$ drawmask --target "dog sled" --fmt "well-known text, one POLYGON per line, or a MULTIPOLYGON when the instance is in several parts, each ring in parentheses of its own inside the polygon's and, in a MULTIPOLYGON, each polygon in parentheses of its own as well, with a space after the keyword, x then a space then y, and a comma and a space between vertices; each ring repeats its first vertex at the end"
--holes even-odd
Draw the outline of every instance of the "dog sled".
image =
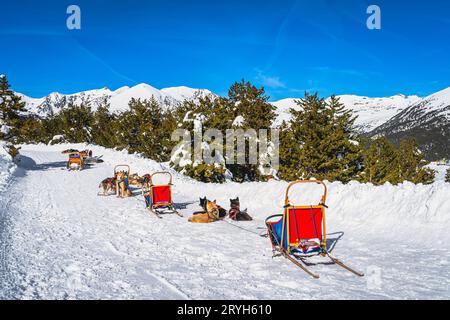
POLYGON ((313 180, 291 182, 286 189, 284 212, 282 215, 275 215, 271 216, 266 219, 266 224, 274 253, 278 253, 292 262, 308 274, 314 278, 319 278, 319 275, 310 270, 307 265, 307 259, 316 256, 321 256, 330 259, 332 264, 335 264, 349 271, 358 276, 364 276, 364 274, 349 267, 341 261, 330 254, 327 247, 326 230, 326 207, 327 186, 321 181, 313 180), (321 201, 318 205, 299 206, 291 204, 289 197, 289 192, 295 185, 313 183, 322 185, 324 189, 321 201))
POLYGON ((67 169, 70 171, 75 170, 79 170, 79 171, 83 169, 85 165, 84 159, 79 152, 71 152, 73 153, 69 153, 69 159, 67 163, 67 169))
POLYGON ((142 186, 142 190, 146 205, 147 208, 159 218, 163 218, 160 216, 163 214, 170 214, 174 213, 181 217, 183 215, 177 211, 174 207, 172 197, 172 175, 168 172, 156 172, 149 176, 148 182, 142 186), (166 176, 168 182, 163 184, 157 183, 155 177, 161 177, 166 176))
POLYGON ((77 149, 66 149, 68 150, 64 150, 60 153, 65 154, 69 154, 69 160, 71 154, 79 154, 79 155, 83 162, 83 165, 91 165, 104 162, 102 158, 102 156, 93 156, 92 150, 86 150, 80 151, 77 149))

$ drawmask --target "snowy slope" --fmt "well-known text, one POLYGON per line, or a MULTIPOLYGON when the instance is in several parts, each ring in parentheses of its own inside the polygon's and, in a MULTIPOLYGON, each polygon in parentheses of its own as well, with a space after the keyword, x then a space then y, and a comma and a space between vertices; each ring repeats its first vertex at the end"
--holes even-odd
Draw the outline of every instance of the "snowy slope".
POLYGON ((46 97, 38 98, 32 98, 18 93, 26 103, 28 111, 41 117, 46 117, 57 113, 63 108, 67 107, 70 102, 77 104, 84 102, 89 102, 94 111, 106 98, 109 102, 111 112, 118 112, 127 110, 129 101, 133 98, 138 99, 149 99, 153 97, 159 102, 169 107, 174 105, 186 99, 194 99, 199 95, 213 94, 208 90, 204 89, 196 89, 185 87, 179 87, 167 88, 159 90, 147 84, 142 83, 131 87, 125 86, 113 91, 107 88, 92 90, 71 94, 52 93, 46 97))
MULTIPOLYGON (((427 186, 406 183, 397 187, 386 185, 378 187, 353 183, 345 186, 339 183, 328 184, 329 190, 328 231, 334 254, 351 265, 366 272, 366 278, 358 278, 335 266, 319 264, 310 267, 322 276, 319 280, 313 280, 282 258, 273 258, 268 239, 259 236, 265 232, 264 218, 282 211, 286 182, 209 184, 199 183, 174 172, 174 199, 186 217, 166 216, 160 220, 148 213, 138 190, 134 198, 97 197, 99 181, 112 174, 114 164, 128 163, 133 171, 141 174, 167 169, 165 165, 137 156, 93 146, 94 154, 104 154, 105 163, 80 172, 67 172, 64 168, 66 159, 59 151, 69 147, 85 148, 85 145, 23 146, 21 167, 9 192, 0 196, 1 213, 8 216, 8 233, 2 234, 4 262, 0 274, 2 282, 0 298, 122 298, 181 299, 185 298, 228 299, 320 299, 447 298, 450 293, 450 235, 448 231, 450 224, 450 185, 440 182, 427 186), (199 196, 207 196, 228 208, 228 198, 239 196, 242 204, 256 220, 248 223, 221 222, 205 225, 191 225, 186 218, 199 209, 197 202, 199 196)), ((313 185, 292 194, 294 199, 303 199, 302 204, 319 202, 317 186, 313 185)))
POLYGON ((6 190, 9 182, 12 175, 16 169, 16 165, 14 164, 13 159, 10 154, 9 154, 5 148, 6 143, 4 141, 0 141, 0 192, 2 192, 6 190))
POLYGON ((394 140, 411 137, 415 137, 430 160, 438 160, 444 158, 449 158, 450 150, 450 88, 448 88, 423 99, 399 113, 388 121, 371 132, 371 136, 385 135, 394 140))
MULTIPOLYGON (((418 96, 410 96, 398 95, 386 98, 371 98, 362 96, 348 95, 337 96, 347 109, 352 111, 358 117, 355 123, 357 130, 361 132, 369 132, 384 123, 397 114, 421 100, 418 96)), ((292 108, 297 110, 299 108, 295 102, 296 99, 284 99, 273 103, 277 108, 277 113, 278 115, 276 123, 279 124, 290 119, 290 114, 289 109, 292 108)))

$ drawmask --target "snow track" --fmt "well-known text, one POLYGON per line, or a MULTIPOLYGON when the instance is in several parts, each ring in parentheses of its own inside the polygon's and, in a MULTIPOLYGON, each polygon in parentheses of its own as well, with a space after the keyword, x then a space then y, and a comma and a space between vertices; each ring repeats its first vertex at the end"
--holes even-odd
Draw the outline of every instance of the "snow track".
POLYGON ((331 242, 335 239, 333 254, 350 265, 367 273, 366 277, 358 278, 336 266, 321 264, 310 267, 322 277, 318 280, 311 279, 283 258, 273 258, 268 239, 259 236, 264 230, 264 218, 280 211, 285 186, 284 182, 213 185, 204 185, 175 173, 174 198, 184 216, 168 215, 159 220, 147 211, 138 189, 134 198, 97 197, 99 181, 111 175, 115 164, 129 163, 132 171, 142 174, 159 170, 165 166, 130 154, 94 147, 94 154, 104 154, 105 163, 79 172, 68 172, 65 168, 65 157, 59 153, 67 146, 23 146, 21 164, 11 185, 0 197, 0 237, 2 264, 0 270, 0 298, 50 299, 92 298, 205 299, 318 299, 449 298, 450 273, 448 235, 450 205, 448 201, 449 187, 404 185, 400 187, 385 186, 379 188, 363 185, 330 185, 328 222, 331 242), (242 206, 247 208, 256 221, 234 225, 222 222, 206 225, 195 225, 187 223, 187 217, 198 208, 198 196, 208 196, 228 208, 228 199, 240 196, 242 206), (425 200, 411 198, 421 191, 427 194, 425 200))

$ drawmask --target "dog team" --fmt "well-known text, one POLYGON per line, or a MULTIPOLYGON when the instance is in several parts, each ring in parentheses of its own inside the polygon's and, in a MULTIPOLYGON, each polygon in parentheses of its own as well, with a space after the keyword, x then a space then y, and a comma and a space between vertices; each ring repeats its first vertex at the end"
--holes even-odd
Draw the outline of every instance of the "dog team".
MULTIPOLYGON (((221 220, 227 217, 236 221, 250 221, 254 219, 247 213, 247 209, 241 211, 239 196, 235 199, 230 199, 230 208, 228 211, 216 203, 216 200, 210 201, 205 197, 199 199, 199 204, 203 211, 195 212, 188 220, 189 222, 196 223, 209 223, 221 220)), ((103 192, 98 195, 106 196, 114 194, 121 198, 129 197, 133 196, 129 186, 135 186, 142 189, 142 194, 145 194, 149 192, 151 185, 151 175, 147 174, 140 176, 135 173, 131 174, 126 170, 122 170, 118 171, 115 171, 114 177, 109 177, 100 182, 99 188, 102 188, 103 192)))

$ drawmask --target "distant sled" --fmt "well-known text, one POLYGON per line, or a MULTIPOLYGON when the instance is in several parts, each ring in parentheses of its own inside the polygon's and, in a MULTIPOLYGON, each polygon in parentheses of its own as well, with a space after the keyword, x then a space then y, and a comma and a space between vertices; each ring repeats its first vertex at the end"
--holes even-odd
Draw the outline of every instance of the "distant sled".
POLYGON ((314 180, 306 180, 293 182, 289 184, 286 191, 284 213, 280 215, 269 216, 266 220, 266 224, 274 253, 278 252, 283 256, 314 278, 319 278, 319 275, 310 270, 303 261, 309 257, 318 255, 329 258, 331 262, 349 271, 358 276, 364 276, 364 274, 349 267, 341 261, 330 254, 327 248, 326 233, 326 221, 325 216, 327 189, 326 185, 322 181, 314 180), (325 188, 322 196, 321 201, 318 205, 300 206, 292 205, 289 198, 289 192, 294 185, 313 183, 320 184, 325 188))

